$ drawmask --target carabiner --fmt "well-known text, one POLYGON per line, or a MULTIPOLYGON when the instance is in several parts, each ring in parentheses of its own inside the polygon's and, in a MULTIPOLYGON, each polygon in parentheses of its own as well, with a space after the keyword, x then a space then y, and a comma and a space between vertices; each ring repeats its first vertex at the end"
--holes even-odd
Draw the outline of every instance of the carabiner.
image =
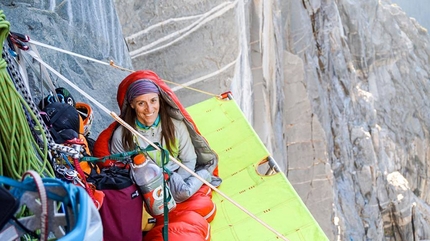
POLYGON ((30 41, 30 37, 26 35, 10 31, 10 34, 16 38, 17 39, 23 42, 28 42, 30 41))
POLYGON ((28 50, 29 50, 29 46, 27 45, 21 40, 14 35, 10 33, 8 37, 8 40, 9 38, 11 42, 19 48, 25 51, 28 50))

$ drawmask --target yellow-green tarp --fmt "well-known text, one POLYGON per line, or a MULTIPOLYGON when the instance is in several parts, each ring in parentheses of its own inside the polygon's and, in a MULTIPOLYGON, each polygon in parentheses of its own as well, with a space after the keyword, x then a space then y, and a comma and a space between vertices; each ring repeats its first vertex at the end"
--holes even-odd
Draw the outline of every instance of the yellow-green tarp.
MULTIPOLYGON (((222 100, 215 97, 187 108, 202 135, 206 138, 212 149, 219 155, 219 174, 223 181, 219 190, 286 238, 291 241, 323 241, 328 239, 283 173, 267 176, 258 174, 257 169, 258 165, 270 155, 234 100, 222 100)), ((217 241, 261 241, 282 240, 273 232, 227 200, 220 194, 213 192, 213 200, 218 208, 215 218, 211 223, 211 241, 217 241)))

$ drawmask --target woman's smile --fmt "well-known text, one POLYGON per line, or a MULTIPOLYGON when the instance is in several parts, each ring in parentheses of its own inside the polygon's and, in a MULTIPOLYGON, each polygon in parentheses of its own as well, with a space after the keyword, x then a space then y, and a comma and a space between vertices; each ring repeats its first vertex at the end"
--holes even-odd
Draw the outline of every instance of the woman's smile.
POLYGON ((142 95, 141 95, 132 100, 131 107, 135 110, 137 117, 138 121, 147 126, 151 126, 155 121, 158 115, 160 106, 159 97, 157 93, 150 93, 142 95))

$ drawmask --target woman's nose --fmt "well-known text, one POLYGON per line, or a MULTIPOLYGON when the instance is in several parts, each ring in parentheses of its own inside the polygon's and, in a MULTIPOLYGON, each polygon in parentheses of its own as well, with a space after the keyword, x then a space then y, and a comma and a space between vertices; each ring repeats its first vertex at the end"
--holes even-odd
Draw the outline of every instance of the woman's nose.
POLYGON ((146 109, 149 113, 150 112, 153 110, 154 106, 150 104, 146 104, 146 109))

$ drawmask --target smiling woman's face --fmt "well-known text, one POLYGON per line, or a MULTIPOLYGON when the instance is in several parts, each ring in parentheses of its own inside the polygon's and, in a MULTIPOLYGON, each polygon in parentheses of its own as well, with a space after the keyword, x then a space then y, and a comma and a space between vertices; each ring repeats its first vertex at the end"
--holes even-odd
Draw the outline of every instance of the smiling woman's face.
POLYGON ((135 110, 137 115, 137 119, 143 124, 147 126, 151 126, 155 121, 158 115, 160 106, 159 97, 157 93, 149 93, 147 94, 141 95, 132 100, 131 107, 135 110))

